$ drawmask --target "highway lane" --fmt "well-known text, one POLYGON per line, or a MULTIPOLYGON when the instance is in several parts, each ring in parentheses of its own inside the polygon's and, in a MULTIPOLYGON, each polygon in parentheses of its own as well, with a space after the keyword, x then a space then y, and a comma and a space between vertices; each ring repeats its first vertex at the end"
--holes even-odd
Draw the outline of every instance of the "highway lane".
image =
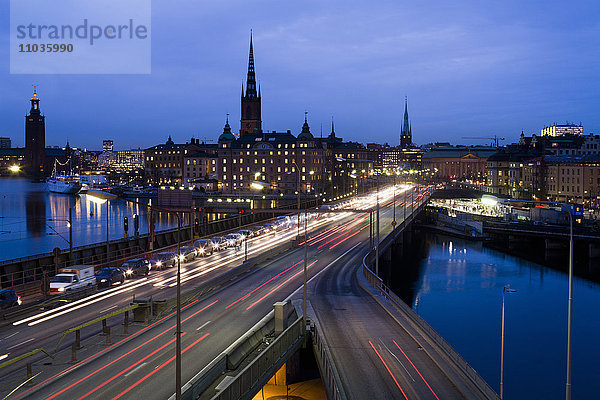
MULTIPOLYGON (((309 298, 318 320, 341 378, 344 391, 352 399, 447 399, 468 398, 475 393, 479 394, 476 388, 469 386, 470 391, 468 395, 463 394, 432 359, 423 350, 420 344, 401 325, 394 322, 388 313, 367 293, 360 286, 356 277, 366 252, 362 246, 347 254, 336 269, 330 269, 316 277, 309 286, 309 298)), ((388 213, 382 215, 380 230, 381 238, 385 237, 392 229, 388 213)), ((403 213, 396 211, 396 219, 401 222, 403 213)), ((410 210, 412 198, 408 197, 407 204, 410 210)))
MULTIPOLYGON (((217 303, 197 314, 193 314, 190 320, 184 322, 184 351, 195 360, 200 359, 207 363, 224 348, 231 343, 271 309, 273 302, 284 298, 297 287, 302 278, 302 247, 288 253, 276 262, 271 262, 223 290, 227 290, 226 298, 217 298, 217 292, 208 297, 205 301, 216 298, 217 303), (201 354, 196 354, 199 342, 203 342, 201 354), (196 332, 205 332, 209 335, 197 337, 196 332), (186 327, 186 323, 196 327, 193 331, 186 327), (206 348, 219 350, 206 352, 206 348), (244 294, 236 298, 240 292, 244 294)), ((135 351, 117 360, 109 366, 102 366, 105 356, 99 360, 66 375, 52 384, 47 391, 58 394, 55 398, 73 398, 73 392, 80 396, 81 386, 89 387, 88 382, 100 382, 101 387, 87 396, 102 398, 120 395, 110 392, 124 385, 117 383, 120 379, 132 380, 135 376, 141 382, 122 396, 134 391, 137 398, 137 393, 153 386, 143 382, 164 382, 157 388, 151 389, 149 395, 156 394, 156 390, 172 387, 168 382, 172 382, 172 336, 164 333, 163 325, 169 323, 168 319, 142 333, 132 341, 135 351), (102 385, 103 374, 109 374, 117 370, 121 371, 116 373, 108 383, 102 385), (149 366, 155 367, 148 373, 149 366), (146 351, 141 357, 139 351, 146 351), (80 379, 84 379, 81 383, 77 383, 80 379)), ((341 253, 344 247, 338 244, 347 241, 348 236, 355 234, 354 230, 362 229, 356 225, 361 223, 363 231, 367 223, 365 216, 352 215, 339 217, 350 223, 345 227, 342 221, 337 222, 332 230, 313 240, 311 246, 309 274, 315 273, 337 253, 329 251, 331 247, 338 245, 341 253)), ((204 365, 193 368, 184 368, 184 380, 190 377, 204 365)), ((195 313, 207 305, 203 303, 191 305, 188 312, 195 313)), ((34 397, 40 396, 40 393, 35 393, 34 397)), ((184 364, 187 357, 184 353, 184 364)))
POLYGON ((327 270, 313 281, 309 288, 309 294, 312 307, 316 313, 332 354, 333 360, 340 374, 345 393, 356 399, 374 398, 379 399, 447 399, 464 398, 454 385, 431 359, 420 350, 420 346, 389 315, 375 300, 360 287, 355 277, 365 254, 364 248, 358 248, 345 256, 336 269, 327 270))
MULTIPOLYGON (((0 355, 7 354, 12 358, 38 347, 53 348, 65 330, 129 305, 134 297, 152 297, 157 300, 175 297, 176 267, 161 271, 152 271, 148 277, 135 278, 109 289, 101 290, 97 293, 50 310, 37 313, 31 317, 25 317, 0 330, 0 355)), ((244 251, 231 248, 206 257, 182 264, 182 290, 186 290, 197 286, 241 264, 244 259, 244 251)), ((273 233, 250 239, 248 243, 248 258, 288 241, 296 236, 295 229, 289 229, 284 232, 273 233)), ((325 227, 327 223, 322 221, 310 221, 309 228, 318 229, 325 227)), ((91 332, 94 328, 86 330, 91 332)))

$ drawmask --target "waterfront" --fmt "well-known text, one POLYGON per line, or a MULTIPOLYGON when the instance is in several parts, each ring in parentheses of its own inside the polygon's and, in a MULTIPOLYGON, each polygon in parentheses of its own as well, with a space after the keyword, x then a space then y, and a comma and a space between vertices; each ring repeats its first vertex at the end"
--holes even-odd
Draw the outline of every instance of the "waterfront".
MULTIPOLYGON (((121 200, 112 200, 100 205, 87 195, 67 195, 48 193, 45 183, 38 183, 23 179, 0 178, 0 261, 51 252, 56 247, 68 249, 69 230, 67 222, 69 215, 69 208, 72 207, 73 231, 73 247, 105 241, 107 228, 106 213, 109 212, 108 230, 110 240, 124 237, 123 221, 126 215, 129 220, 128 235, 134 235, 133 215, 138 214, 140 223, 139 234, 148 233, 148 216, 146 207, 121 200)), ((157 213, 155 217, 155 230, 176 227, 176 220, 173 216, 157 213)), ((152 202, 149 200, 139 200, 143 202, 152 202)))
MULTIPOLYGON (((399 290, 402 297, 443 337, 448 341, 495 390, 499 393, 502 289, 505 284, 518 291, 506 295, 506 310, 504 391, 506 399, 564 399, 566 375, 566 337, 568 278, 566 273, 485 248, 481 244, 438 235, 425 234, 420 241, 414 263, 394 280, 404 279, 412 282, 399 290)), ((576 277, 574 281, 573 358, 573 399, 597 399, 596 386, 597 377, 596 358, 600 351, 600 322, 597 317, 596 306, 600 297, 600 284, 576 277)))

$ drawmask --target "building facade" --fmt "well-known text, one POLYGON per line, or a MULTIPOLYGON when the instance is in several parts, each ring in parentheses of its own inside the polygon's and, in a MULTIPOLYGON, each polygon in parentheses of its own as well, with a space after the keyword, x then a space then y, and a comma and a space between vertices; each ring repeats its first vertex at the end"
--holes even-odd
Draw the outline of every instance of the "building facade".
POLYGON ((556 124, 551 126, 544 127, 541 131, 542 136, 548 136, 553 137, 567 135, 572 135, 583 136, 583 127, 580 125, 570 124, 568 123, 563 125, 556 124))
POLYGON ((466 146, 436 146, 431 148, 423 154, 422 159, 423 169, 428 170, 430 176, 435 180, 449 181, 450 180, 481 182, 485 182, 487 175, 488 158, 497 150, 491 147, 479 146, 468 147, 466 146))

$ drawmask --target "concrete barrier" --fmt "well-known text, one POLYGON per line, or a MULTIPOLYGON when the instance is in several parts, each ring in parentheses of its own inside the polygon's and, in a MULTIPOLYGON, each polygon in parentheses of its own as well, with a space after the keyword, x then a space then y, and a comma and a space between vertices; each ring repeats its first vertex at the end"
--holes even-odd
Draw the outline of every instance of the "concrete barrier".
MULTIPOLYGON (((228 359, 230 355, 234 354, 237 361, 241 355, 249 346, 245 342, 256 340, 256 333, 267 330, 266 326, 271 326, 271 332, 273 331, 274 321, 274 311, 271 311, 241 337, 237 340, 214 359, 191 379, 182 388, 182 400, 195 400, 213 384, 219 377, 222 374, 228 370, 228 359)), ((168 399, 175 400, 175 393, 168 399)))

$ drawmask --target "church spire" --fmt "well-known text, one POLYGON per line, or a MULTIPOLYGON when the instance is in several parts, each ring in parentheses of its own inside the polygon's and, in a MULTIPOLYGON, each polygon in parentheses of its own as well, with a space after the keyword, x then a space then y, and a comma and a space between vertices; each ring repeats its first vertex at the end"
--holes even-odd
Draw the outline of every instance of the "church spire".
POLYGON ((331 122, 331 136, 335 137, 334 124, 334 118, 332 115, 331 122))
POLYGON ((254 62, 253 39, 251 32, 246 88, 245 93, 242 93, 241 104, 240 137, 241 136, 246 133, 262 133, 260 88, 257 96, 257 91, 255 69, 254 62))
POLYGON ((252 34, 251 32, 249 55, 246 91, 246 98, 257 98, 256 85, 255 68, 254 64, 253 45, 253 41, 252 34))
POLYGON ((402 148, 407 148, 411 147, 412 143, 412 136, 411 125, 409 122, 408 112, 407 105, 407 98, 405 95, 405 108, 404 113, 403 124, 401 129, 400 144, 402 148))

